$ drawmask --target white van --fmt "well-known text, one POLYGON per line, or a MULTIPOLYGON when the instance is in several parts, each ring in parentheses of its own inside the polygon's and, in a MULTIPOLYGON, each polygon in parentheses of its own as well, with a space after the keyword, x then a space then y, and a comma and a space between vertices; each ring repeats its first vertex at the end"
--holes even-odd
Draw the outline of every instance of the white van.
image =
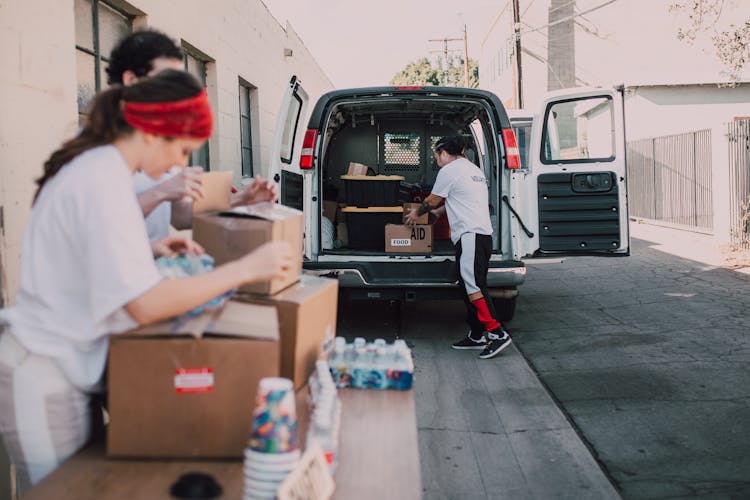
POLYGON ((401 222, 401 203, 420 201, 431 189, 438 171, 431 151, 437 138, 460 133, 471 140, 466 156, 483 170, 488 181, 489 209, 494 230, 488 285, 500 320, 512 318, 519 286, 527 273, 522 259, 582 255, 621 256, 629 254, 623 104, 621 89, 577 88, 549 95, 536 115, 516 116, 513 124, 497 95, 477 89, 434 87, 384 87, 338 90, 323 95, 313 107, 305 133, 300 128, 300 120, 305 114, 308 97, 294 77, 282 104, 271 175, 280 185, 280 203, 305 211, 304 268, 307 273, 336 277, 351 299, 388 299, 409 300, 458 297, 454 252, 445 227, 434 226, 431 252, 415 254, 385 252, 384 224, 401 222), (357 177, 357 181, 368 181, 368 207, 353 206, 352 192, 363 185, 347 175, 350 163, 365 164, 369 178, 357 177))

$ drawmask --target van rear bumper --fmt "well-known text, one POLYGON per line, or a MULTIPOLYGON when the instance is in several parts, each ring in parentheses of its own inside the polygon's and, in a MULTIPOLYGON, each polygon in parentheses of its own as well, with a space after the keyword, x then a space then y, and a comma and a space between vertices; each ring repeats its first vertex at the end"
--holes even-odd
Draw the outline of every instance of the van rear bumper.
MULTIPOLYGON (((401 288, 405 287, 418 288, 434 288, 453 287, 457 286, 455 263, 451 259, 440 262, 421 263, 405 262, 318 262, 306 261, 303 267, 306 274, 338 278, 341 288, 401 288)), ((526 272, 525 264, 519 261, 490 261, 487 279, 488 288, 514 288, 524 283, 526 272)))

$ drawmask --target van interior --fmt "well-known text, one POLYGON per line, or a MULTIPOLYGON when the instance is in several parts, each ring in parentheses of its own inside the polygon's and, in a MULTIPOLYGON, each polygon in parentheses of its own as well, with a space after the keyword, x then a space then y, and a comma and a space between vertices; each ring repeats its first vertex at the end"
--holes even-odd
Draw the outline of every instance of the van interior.
MULTIPOLYGON (((375 99, 345 101, 333 105, 327 117, 321 159, 321 190, 323 202, 335 202, 338 209, 321 214, 321 247, 324 254, 385 254, 382 236, 385 224, 402 224, 403 213, 395 209, 406 203, 419 203, 430 193, 439 170, 432 153, 437 139, 447 135, 461 134, 468 138, 467 158, 483 169, 495 193, 498 188, 496 180, 496 145, 488 112, 482 103, 474 100, 442 99, 438 97, 386 99, 379 96, 375 99), (352 180, 346 176, 351 162, 367 165, 368 180, 359 178, 358 189, 367 181, 371 181, 371 194, 380 193, 377 182, 398 182, 397 199, 390 195, 368 201, 368 210, 350 208, 352 180)), ((453 251, 446 217, 433 224, 433 255, 451 255, 453 251)), ((498 212, 493 205, 496 195, 491 197, 490 214, 498 212)))

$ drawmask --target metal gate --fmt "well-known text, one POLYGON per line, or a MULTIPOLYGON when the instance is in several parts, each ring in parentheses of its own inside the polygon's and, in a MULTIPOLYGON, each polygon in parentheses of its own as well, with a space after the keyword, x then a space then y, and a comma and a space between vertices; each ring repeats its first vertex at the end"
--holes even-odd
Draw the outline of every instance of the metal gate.
POLYGON ((668 225, 706 232, 713 232, 713 217, 711 149, 711 130, 699 131, 628 142, 628 185, 629 211, 631 216, 660 222, 668 225))
POLYGON ((739 249, 750 250, 750 156, 749 152, 750 144, 750 120, 737 120, 727 125, 730 193, 730 230, 732 245, 739 249))

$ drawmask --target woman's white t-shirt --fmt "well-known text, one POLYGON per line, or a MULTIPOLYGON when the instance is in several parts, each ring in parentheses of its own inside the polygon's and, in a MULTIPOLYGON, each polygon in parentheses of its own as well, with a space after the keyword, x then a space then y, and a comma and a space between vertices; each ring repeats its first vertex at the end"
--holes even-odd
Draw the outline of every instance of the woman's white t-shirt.
POLYGON ((120 333, 135 327, 137 323, 122 309, 125 305, 157 284, 162 279, 155 265, 141 211, 134 193, 132 173, 117 148, 109 145, 88 150, 74 159, 44 186, 31 212, 22 243, 20 288, 13 307, 0 312, 0 318, 8 322, 18 341, 30 352, 55 359, 71 383, 83 390, 95 389, 103 373, 108 349, 108 334, 120 333))
POLYGON ((464 158, 459 158, 440 168, 433 188, 432 193, 445 199, 446 210, 451 229, 451 240, 455 245, 464 233, 474 233, 488 235, 493 235, 492 225, 489 212, 487 179, 481 169, 471 162, 464 158))

